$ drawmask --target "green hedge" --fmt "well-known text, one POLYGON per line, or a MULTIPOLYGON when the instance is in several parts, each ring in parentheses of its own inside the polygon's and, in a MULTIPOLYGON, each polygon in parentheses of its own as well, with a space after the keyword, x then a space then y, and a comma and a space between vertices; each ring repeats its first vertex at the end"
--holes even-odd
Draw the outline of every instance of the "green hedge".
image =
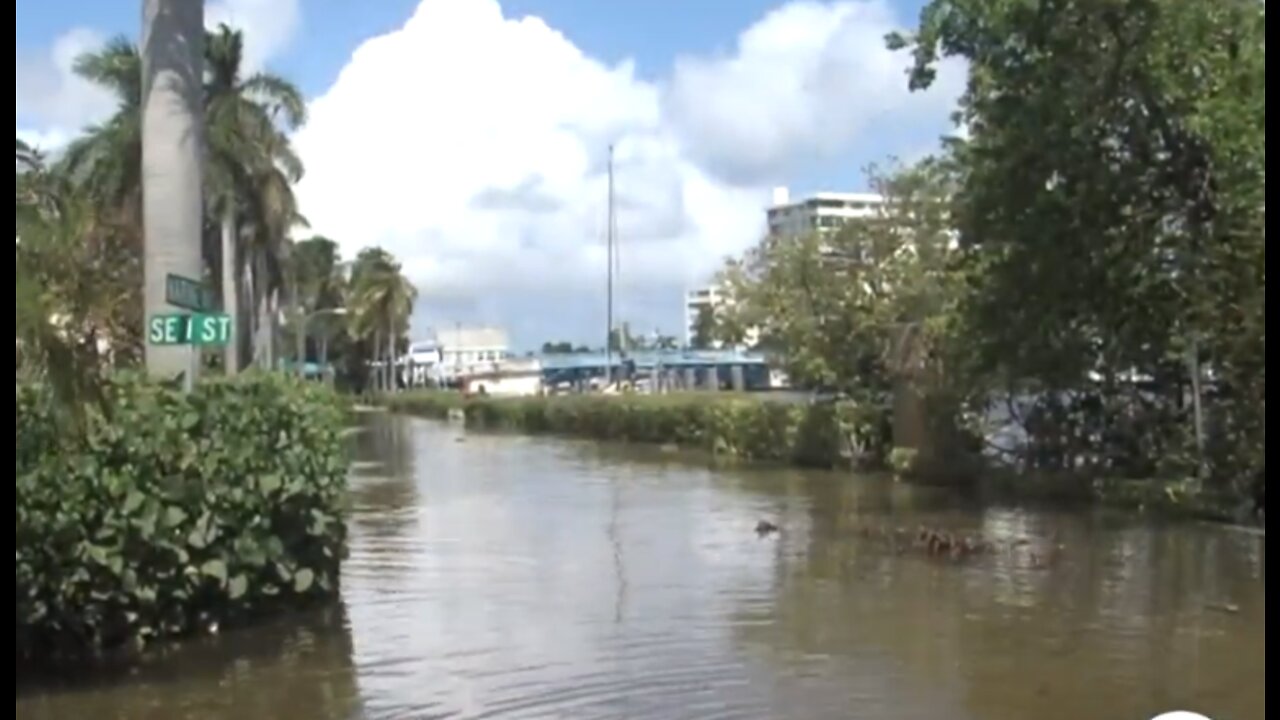
POLYGON ((446 417, 451 409, 463 409, 468 427, 556 434, 605 440, 679 445, 744 459, 780 462, 817 467, 833 467, 849 463, 850 437, 862 437, 873 456, 882 449, 879 418, 842 403, 784 403, 745 394, 681 393, 666 395, 571 395, 518 398, 470 397, 441 390, 395 394, 383 399, 390 410, 440 418, 446 417))
POLYGON ((189 395, 133 377, 107 381, 104 405, 73 433, 59 424, 48 391, 20 384, 17 391, 16 556, 16 643, 18 658, 71 659, 118 647, 132 647, 154 638, 179 635, 336 595, 346 531, 341 512, 347 471, 341 406, 329 391, 283 377, 262 375, 203 384, 189 395))

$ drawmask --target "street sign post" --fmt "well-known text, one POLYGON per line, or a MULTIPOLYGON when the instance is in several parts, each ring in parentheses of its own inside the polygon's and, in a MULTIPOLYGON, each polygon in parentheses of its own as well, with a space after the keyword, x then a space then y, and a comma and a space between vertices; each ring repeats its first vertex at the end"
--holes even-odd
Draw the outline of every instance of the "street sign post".
POLYGON ((197 315, 167 315, 151 317, 148 328, 149 343, 160 345, 192 345, 190 352, 190 364, 184 383, 187 392, 192 389, 194 378, 198 371, 199 355, 194 346, 226 344, 230 328, 230 320, 225 315, 220 318, 206 314, 214 308, 215 300, 212 290, 201 281, 170 273, 166 275, 165 291, 166 303, 175 307, 202 313, 197 315))

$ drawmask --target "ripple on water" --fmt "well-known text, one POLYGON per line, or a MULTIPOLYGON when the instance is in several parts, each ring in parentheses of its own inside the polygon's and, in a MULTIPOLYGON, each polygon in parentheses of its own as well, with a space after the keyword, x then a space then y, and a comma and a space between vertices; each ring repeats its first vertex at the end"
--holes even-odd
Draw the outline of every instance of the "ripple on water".
POLYGON ((952 507, 934 495, 916 506, 909 488, 826 474, 770 470, 712 472, 703 467, 633 459, 626 448, 601 452, 590 444, 471 434, 455 443, 456 429, 382 416, 354 441, 362 459, 379 461, 378 475, 356 473, 351 482, 350 554, 342 570, 344 622, 284 631, 276 642, 265 629, 222 636, 212 659, 196 648, 130 680, 72 692, 19 693, 20 718, 335 718, 566 718, 959 720, 1074 720, 1080 717, 1149 717, 1171 706, 1198 707, 1212 716, 1262 720, 1265 704, 1265 567, 1261 544, 1212 539, 1209 533, 1117 523, 1104 527, 1082 515, 952 507), (1023 550, 955 564, 893 551, 858 539, 851 517, 878 527, 939 523, 1041 544, 1062 538, 1064 558, 1052 567, 1033 567, 1023 550), (760 517, 775 519, 784 532, 761 541, 752 530, 760 517), (1206 611, 1208 601, 1234 603, 1235 614, 1206 611))

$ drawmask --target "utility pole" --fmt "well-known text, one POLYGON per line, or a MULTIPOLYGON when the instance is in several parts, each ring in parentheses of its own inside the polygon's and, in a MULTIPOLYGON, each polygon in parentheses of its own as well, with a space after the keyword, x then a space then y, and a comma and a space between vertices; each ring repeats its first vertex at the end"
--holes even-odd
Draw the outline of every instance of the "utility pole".
POLYGON ((612 368, 613 310, 614 238, 614 185, 613 162, 613 148, 612 143, 608 149, 608 190, 607 235, 606 241, 607 247, 607 324, 605 354, 606 358, 605 387, 611 386, 613 377, 612 368))

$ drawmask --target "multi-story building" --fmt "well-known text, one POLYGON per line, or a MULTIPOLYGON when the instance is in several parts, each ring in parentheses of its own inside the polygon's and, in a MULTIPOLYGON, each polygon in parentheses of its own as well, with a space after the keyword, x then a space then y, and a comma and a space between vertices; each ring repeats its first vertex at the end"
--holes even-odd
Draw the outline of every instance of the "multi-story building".
POLYGON ((774 189, 772 206, 767 210, 768 227, 770 234, 788 236, 801 235, 815 231, 826 232, 837 230, 851 219, 870 217, 885 203, 882 195, 871 193, 846 193, 822 192, 792 203, 787 187, 774 189))

